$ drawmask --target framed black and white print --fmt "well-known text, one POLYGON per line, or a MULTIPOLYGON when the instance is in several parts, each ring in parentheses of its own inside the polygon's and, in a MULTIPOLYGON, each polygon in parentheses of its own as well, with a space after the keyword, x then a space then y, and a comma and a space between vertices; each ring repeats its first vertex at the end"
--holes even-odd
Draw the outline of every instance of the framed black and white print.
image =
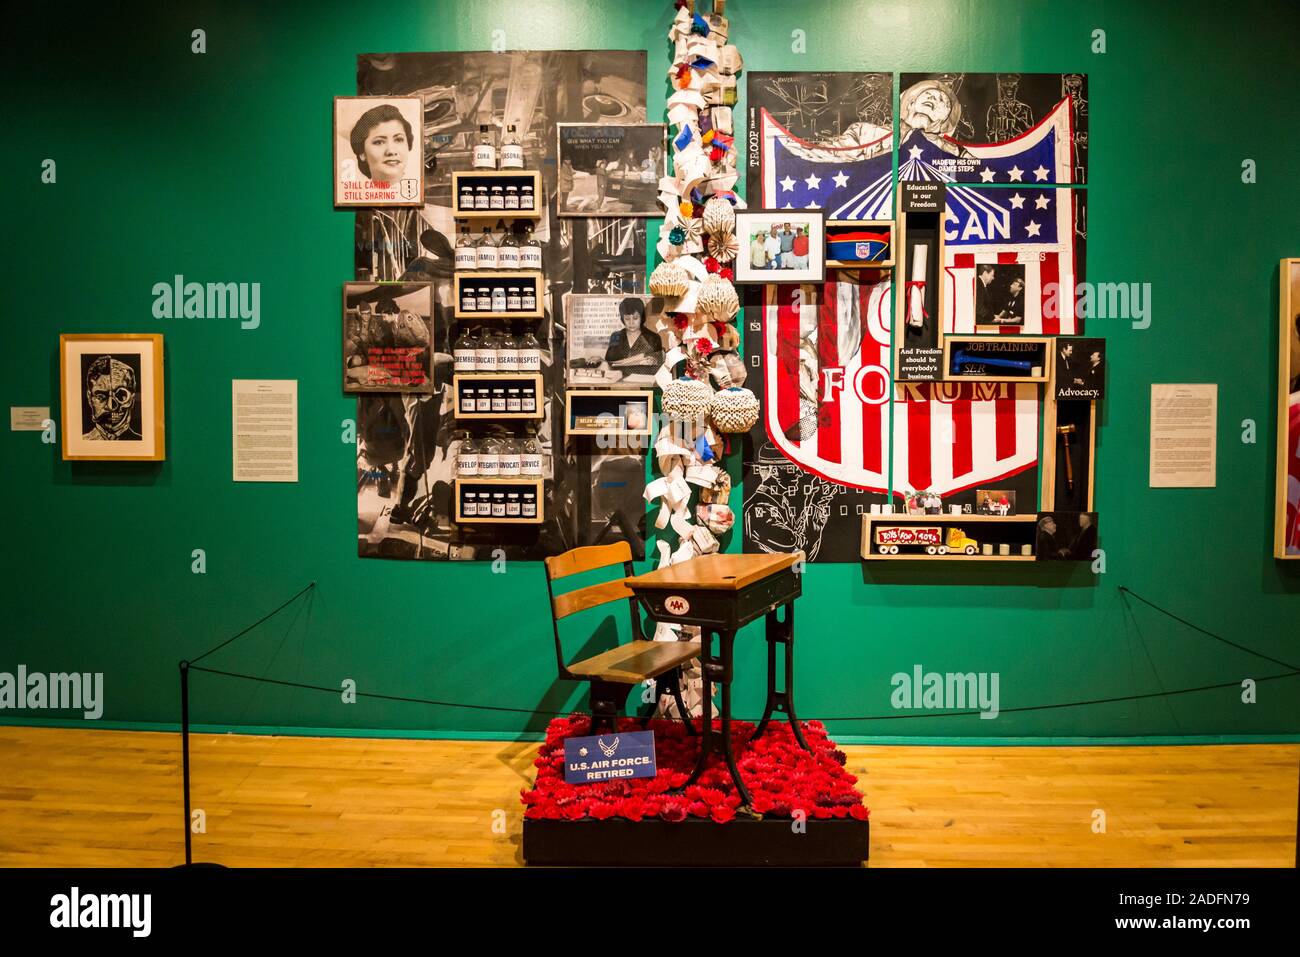
POLYGON ((664 215, 658 200, 659 182, 666 174, 666 126, 662 124, 613 124, 557 123, 557 154, 558 158, 557 211, 561 217, 656 217, 664 215))
POLYGON ((336 207, 418 207, 424 204, 423 103, 420 97, 339 97, 334 98, 334 199, 336 207))
POLYGON ((343 333, 344 391, 348 393, 383 392, 429 394, 433 392, 432 346, 433 284, 426 282, 391 282, 371 283, 349 282, 343 286, 343 333))
POLYGON ((825 281, 825 234, 824 213, 819 210, 794 209, 740 211, 736 212, 736 233, 739 247, 735 265, 735 283, 804 283, 825 281))
POLYGON ((60 378, 62 458, 71 461, 157 461, 165 459, 163 371, 163 337, 159 334, 65 334, 60 336, 60 378))

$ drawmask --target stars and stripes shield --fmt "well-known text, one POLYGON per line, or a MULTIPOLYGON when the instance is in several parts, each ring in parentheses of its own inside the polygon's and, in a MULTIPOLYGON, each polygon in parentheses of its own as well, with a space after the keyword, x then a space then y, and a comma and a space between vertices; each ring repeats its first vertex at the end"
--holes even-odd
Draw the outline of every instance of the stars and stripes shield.
POLYGON ((863 123, 855 124, 844 133, 827 142, 817 143, 806 141, 790 133, 763 108, 759 116, 762 178, 762 207, 770 209, 823 209, 827 219, 879 220, 893 218, 893 131, 863 123))
POLYGON ((958 183, 1070 183, 1073 169, 1073 137, 1071 101, 1067 95, 1038 124, 1019 136, 999 143, 964 143, 945 136, 932 139, 918 131, 911 131, 904 137, 899 157, 899 179, 903 181, 935 180, 958 183))
POLYGON ((887 272, 873 282, 874 273, 863 271, 864 281, 832 280, 819 285, 767 285, 763 287, 763 319, 765 390, 764 413, 767 435, 780 452, 804 470, 836 483, 876 492, 887 491, 890 384, 889 312, 890 286, 887 272))
POLYGON ((944 268, 942 277, 943 328, 946 333, 972 333, 977 331, 977 275, 983 264, 1010 266, 1019 265, 1023 268, 1023 323, 999 327, 998 333, 1053 334, 1076 335, 1082 331, 1076 309, 1075 190, 1068 188, 985 188, 973 186, 953 186, 946 190, 944 222, 944 268))
POLYGON ((931 490, 941 496, 995 482, 1037 465, 1039 395, 1035 384, 1002 382, 936 382, 932 383, 898 383, 893 426, 894 457, 893 484, 896 491, 931 490))

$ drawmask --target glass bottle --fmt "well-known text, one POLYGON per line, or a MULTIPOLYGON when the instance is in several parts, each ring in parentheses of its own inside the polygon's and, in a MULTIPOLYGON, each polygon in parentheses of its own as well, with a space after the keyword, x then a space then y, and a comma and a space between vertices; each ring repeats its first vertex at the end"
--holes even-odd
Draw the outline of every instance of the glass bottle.
POLYGON ((540 478, 543 474, 542 467, 542 449, 541 444, 537 437, 535 430, 529 428, 521 445, 520 456, 520 473, 522 477, 540 478))
POLYGON ((501 234, 501 238, 498 248, 498 268, 502 270, 520 270, 520 250, 517 239, 510 230, 506 230, 503 222, 498 224, 501 234))
POLYGON ((493 135, 489 126, 485 124, 479 126, 478 140, 474 148, 472 162, 473 168, 495 170, 497 166, 497 152, 493 135))
POLYGON ((534 334, 531 328, 526 328, 517 343, 518 352, 517 363, 517 372, 540 372, 540 343, 534 334))
POLYGON ((478 461, 479 449, 470 432, 464 431, 462 435, 456 458, 457 474, 459 478, 474 478, 479 476, 479 465, 478 461))
POLYGON ((506 308, 507 312, 519 312, 522 307, 522 301, 519 288, 518 286, 507 286, 506 308))
POLYGON ((476 349, 476 372, 497 372, 497 346, 496 335, 490 330, 484 330, 479 339, 476 349))
POLYGON ((477 307, 477 292, 476 287, 468 283, 462 283, 461 288, 460 311, 463 313, 476 311, 477 307))
POLYGON ((491 291, 491 298, 492 312, 499 314, 506 313, 506 299, 507 295, 505 285, 493 284, 491 291))
POLYGON ((532 211, 535 207, 534 187, 529 183, 522 186, 520 192, 520 209, 532 211))
POLYGON ((485 184, 475 187, 473 208, 476 210, 485 210, 489 209, 490 199, 488 188, 485 184))
POLYGON ((502 139, 500 155, 500 169, 522 169, 524 165, 524 157, 523 150, 516 126, 512 124, 508 126, 502 139))
POLYGON ((496 364, 498 372, 519 372, 518 362, 519 358, 519 343, 512 331, 508 327, 497 340, 496 364))
POLYGON ((478 478, 497 478, 500 473, 501 454, 502 450, 500 439, 492 435, 488 435, 478 444, 478 478))
POLYGON ((514 436, 509 435, 502 439, 499 470, 498 474, 503 478, 515 478, 521 475, 521 451, 520 444, 514 436))
POLYGON ((530 223, 524 227, 524 239, 519 245, 519 268, 526 270, 533 270, 540 271, 542 267, 542 253, 541 244, 533 234, 532 227, 530 223))
POLYGON ((493 270, 498 268, 498 245, 489 225, 484 225, 482 233, 475 247, 476 255, 476 269, 481 270, 493 270))
POLYGON ((475 193, 473 183, 466 181, 460 184, 459 197, 459 211, 471 210, 475 208, 475 203, 474 199, 475 193))
POLYGON ((474 373, 477 369, 477 356, 478 340, 467 327, 461 333, 453 345, 454 371, 458 373, 474 373))
POLYGON ((530 282, 525 281, 521 288, 520 299, 520 310, 526 312, 532 313, 536 311, 537 305, 535 286, 530 282))
POLYGON ((454 258, 454 267, 456 271, 471 271, 477 268, 477 254, 476 245, 470 233, 468 223, 464 223, 461 227, 459 236, 456 243, 454 258))
POLYGON ((491 312, 491 288, 487 284, 483 284, 477 287, 476 296, 476 312, 491 312))

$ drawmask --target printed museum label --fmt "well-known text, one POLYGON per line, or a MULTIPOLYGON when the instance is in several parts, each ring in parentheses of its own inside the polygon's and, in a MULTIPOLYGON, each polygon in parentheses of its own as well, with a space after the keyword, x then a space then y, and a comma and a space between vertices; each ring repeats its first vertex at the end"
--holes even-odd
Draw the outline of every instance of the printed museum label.
POLYGON ((13 406, 11 410, 11 431, 42 431, 44 427, 44 422, 50 419, 50 407, 21 407, 13 406))
POLYGON ((1216 438, 1217 384, 1151 384, 1151 437, 1149 475, 1149 487, 1216 487, 1216 438))
POLYGON ((297 414, 297 380, 237 380, 232 380, 232 422, 233 482, 298 482, 297 414))

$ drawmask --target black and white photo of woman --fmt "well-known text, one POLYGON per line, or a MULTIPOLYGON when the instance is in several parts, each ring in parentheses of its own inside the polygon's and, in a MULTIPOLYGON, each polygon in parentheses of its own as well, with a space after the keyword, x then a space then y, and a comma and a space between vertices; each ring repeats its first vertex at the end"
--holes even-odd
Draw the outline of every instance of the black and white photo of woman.
POLYGON ((626 297, 619 305, 619 317, 623 327, 611 335, 601 368, 620 372, 623 378, 640 375, 653 376, 663 362, 663 352, 658 335, 646 326, 646 305, 644 300, 636 297, 626 297))

